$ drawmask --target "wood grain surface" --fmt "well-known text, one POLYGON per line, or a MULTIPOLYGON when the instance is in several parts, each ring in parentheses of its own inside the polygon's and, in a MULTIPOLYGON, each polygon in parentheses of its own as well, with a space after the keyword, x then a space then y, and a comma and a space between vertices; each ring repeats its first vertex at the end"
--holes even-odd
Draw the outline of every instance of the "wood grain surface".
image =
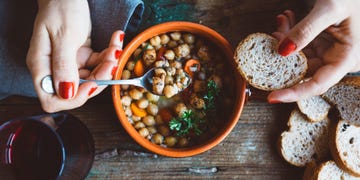
MULTIPOLYGON (((228 179, 301 179, 304 169, 295 167, 288 164, 279 156, 276 146, 277 140, 281 132, 286 129, 286 124, 290 111, 294 108, 294 104, 283 104, 271 105, 264 101, 252 99, 246 104, 238 124, 226 139, 216 147, 202 154, 185 158, 169 158, 150 153, 141 147, 129 137, 118 121, 112 103, 109 87, 103 94, 92 99, 80 108, 68 112, 80 118, 90 130, 95 141, 96 151, 95 161, 87 179, 228 179)), ((147 0, 145 17, 142 29, 165 21, 184 20, 200 23, 213 28, 225 37, 234 48, 240 40, 250 33, 257 32, 271 33, 276 27, 276 15, 287 9, 293 9, 301 18, 307 11, 308 7, 307 2, 300 0, 175 0, 147 0)), ((37 99, 14 96, 0 101, 0 112, 2 116, 0 122, 20 115, 31 115, 41 113, 41 107, 37 99)))

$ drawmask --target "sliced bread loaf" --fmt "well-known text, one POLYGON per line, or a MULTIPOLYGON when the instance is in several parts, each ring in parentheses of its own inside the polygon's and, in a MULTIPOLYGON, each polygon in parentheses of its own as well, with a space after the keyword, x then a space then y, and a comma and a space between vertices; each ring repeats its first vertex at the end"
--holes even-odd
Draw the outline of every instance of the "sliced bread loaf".
POLYGON ((296 109, 291 114, 288 122, 289 130, 282 133, 279 140, 279 149, 280 153, 286 161, 293 165, 301 167, 313 161, 318 162, 322 160, 329 155, 328 140, 328 127, 330 122, 328 118, 318 122, 309 122, 306 118, 301 112, 296 109))
POLYGON ((323 97, 337 108, 340 114, 341 118, 350 123, 355 125, 360 126, 360 76, 354 76, 350 77, 347 77, 337 84, 329 89, 326 93, 323 94, 323 97))
POLYGON ((307 60, 305 56, 302 52, 295 53, 286 57, 281 56, 277 52, 278 40, 269 35, 262 33, 255 33, 249 35, 243 40, 238 45, 234 55, 234 59, 238 66, 237 68, 243 77, 251 85, 259 89, 268 91, 290 87, 302 80, 305 75, 307 68, 307 60))
POLYGON ((330 160, 320 164, 319 166, 313 166, 313 164, 309 164, 306 169, 304 175, 303 179, 306 180, 360 180, 360 178, 351 175, 339 168, 334 161, 330 160))
POLYGON ((297 105, 299 109, 302 113, 306 115, 311 122, 316 122, 322 120, 327 116, 329 111, 331 107, 331 105, 327 102, 320 96, 313 96, 313 97, 297 101, 297 105))
POLYGON ((332 156, 339 167, 351 174, 356 176, 360 176, 360 127, 353 125, 348 124, 345 120, 340 120, 336 125, 331 127, 330 134, 330 148, 332 156))

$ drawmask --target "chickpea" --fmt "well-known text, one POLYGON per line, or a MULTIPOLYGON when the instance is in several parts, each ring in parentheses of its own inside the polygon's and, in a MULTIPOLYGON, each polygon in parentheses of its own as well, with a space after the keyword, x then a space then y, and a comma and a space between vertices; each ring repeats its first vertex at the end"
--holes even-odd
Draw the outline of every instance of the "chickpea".
POLYGON ((165 68, 167 74, 171 76, 174 76, 176 73, 176 68, 172 67, 169 67, 165 68))
POLYGON ((158 68, 161 68, 165 66, 166 61, 164 60, 159 60, 155 62, 154 66, 158 68))
POLYGON ((164 54, 164 57, 168 60, 174 60, 175 56, 175 54, 173 50, 166 50, 164 54))
POLYGON ((195 93, 202 92, 206 91, 206 82, 201 80, 195 80, 193 86, 194 91, 195 93))
POLYGON ((170 40, 169 36, 166 34, 162 34, 160 37, 160 42, 162 45, 167 44, 170 40))
POLYGON ((170 67, 173 67, 177 69, 181 69, 182 68, 182 64, 178 61, 172 61, 170 65, 170 67))
POLYGON ((157 133, 157 129, 153 126, 150 126, 146 128, 148 129, 150 134, 154 134, 157 133))
POLYGON ((144 137, 148 136, 150 134, 147 128, 140 128, 142 129, 138 129, 140 130, 138 131, 141 136, 144 137))
POLYGON ((184 112, 188 110, 187 106, 183 103, 178 103, 177 105, 176 103, 175 110, 175 111, 180 118, 184 112))
POLYGON ((155 47, 160 45, 161 41, 161 38, 158 36, 156 36, 150 39, 150 44, 155 47))
POLYGON ((148 101, 153 102, 157 102, 159 100, 160 96, 153 94, 149 92, 146 93, 146 99, 147 97, 148 101))
POLYGON ((138 100, 142 98, 143 97, 143 93, 141 93, 138 89, 134 88, 130 90, 129 93, 130 97, 135 100, 138 100))
POLYGON ((149 101, 147 99, 143 98, 141 99, 136 102, 138 107, 142 109, 148 108, 146 107, 149 105, 149 101))
POLYGON ((194 44, 195 40, 195 36, 192 34, 185 34, 183 39, 184 39, 185 42, 189 44, 194 44))
POLYGON ((175 41, 172 40, 168 42, 167 45, 169 48, 174 48, 178 46, 178 43, 175 41))
MULTIPOLYGON (((142 49, 141 48, 137 48, 134 52, 133 54, 134 58, 137 58, 139 56, 142 51, 142 49)), ((135 64, 135 63, 134 62, 134 64, 135 64)), ((130 70, 130 69, 129 68, 129 70, 130 70)))
POLYGON ((152 103, 150 103, 146 109, 148 113, 154 116, 157 115, 158 111, 158 106, 152 103))
POLYGON ((165 77, 165 83, 166 85, 171 84, 175 83, 174 82, 173 76, 169 76, 169 75, 165 77))
POLYGON ((170 35, 171 39, 177 41, 181 39, 181 33, 179 32, 174 32, 170 33, 170 35))
POLYGON ((183 137, 179 139, 178 144, 180 147, 184 147, 188 145, 189 142, 187 138, 183 137))
POLYGON ((170 137, 166 137, 165 140, 165 144, 169 147, 171 147, 175 146, 176 142, 177 144, 177 139, 174 137, 172 136, 168 136, 170 137))
POLYGON ((166 125, 162 125, 158 127, 159 133, 164 136, 169 136, 170 135, 170 131, 169 127, 166 126, 166 125))
POLYGON ((156 121, 155 123, 155 119, 154 116, 149 115, 144 117, 143 116, 142 122, 147 126, 151 126, 155 125, 156 121))
POLYGON ((158 145, 163 143, 164 139, 164 137, 160 134, 156 133, 158 134, 154 134, 154 136, 152 136, 152 142, 154 142, 155 144, 159 144, 158 145))
POLYGON ((131 75, 131 72, 128 70, 123 70, 122 75, 122 79, 129 79, 131 75))
POLYGON ((125 114, 129 117, 133 116, 132 115, 132 112, 129 106, 125 106, 124 109, 125 114))
POLYGON ((128 61, 126 65, 127 70, 132 71, 133 71, 133 70, 135 66, 135 62, 133 61, 128 61))
POLYGON ((210 59, 210 51, 208 47, 206 46, 201 46, 198 51, 197 54, 199 57, 201 59, 205 61, 211 60, 210 59))
POLYGON ((132 120, 137 122, 141 120, 141 117, 135 116, 137 115, 132 115, 132 120))
POLYGON ((159 76, 163 74, 167 75, 166 74, 166 71, 162 68, 156 68, 155 71, 155 76, 159 76))
POLYGON ((201 109, 205 107, 205 101, 201 98, 197 97, 199 96, 193 95, 192 95, 190 99, 190 103, 193 107, 197 109, 201 109))
MULTIPOLYGON (((136 122, 134 126, 134 128, 140 130, 138 129, 145 128, 146 127, 144 123, 140 122, 136 122)), ((133 118, 133 120, 134 120, 134 119, 133 118)))
POLYGON ((164 95, 168 98, 169 98, 177 94, 179 91, 178 87, 175 85, 166 85, 163 92, 164 92, 164 95))
POLYGON ((162 117, 160 115, 156 115, 155 117, 155 121, 157 125, 160 125, 164 123, 162 117))
POLYGON ((154 49, 148 49, 144 51, 143 57, 143 61, 145 65, 145 66, 149 66, 150 65, 154 62, 155 62, 156 58, 156 50, 154 49))
POLYGON ((126 95, 121 98, 122 105, 126 106, 130 106, 132 100, 130 96, 126 95))
POLYGON ((174 48, 174 50, 176 57, 179 57, 180 58, 188 56, 190 53, 190 48, 188 44, 182 44, 174 48))
POLYGON ((160 77, 153 77, 153 82, 152 86, 153 90, 156 94, 163 94, 163 92, 165 84, 165 74, 161 74, 163 75, 160 77))

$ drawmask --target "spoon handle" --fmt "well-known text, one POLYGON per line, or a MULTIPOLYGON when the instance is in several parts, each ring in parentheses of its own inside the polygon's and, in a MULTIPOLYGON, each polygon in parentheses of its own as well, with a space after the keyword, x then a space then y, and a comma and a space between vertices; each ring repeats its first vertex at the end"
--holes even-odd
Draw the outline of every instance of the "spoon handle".
MULTIPOLYGON (((132 85, 142 87, 142 79, 140 78, 133 78, 135 79, 119 80, 88 80, 80 79, 79 82, 81 84, 87 82, 95 82, 98 86, 107 85, 118 85, 116 84, 123 85, 132 85)), ((53 78, 49 75, 43 78, 41 82, 41 87, 44 91, 45 92, 50 94, 54 94, 55 92, 53 85, 52 79, 53 78)))
POLYGON ((133 78, 135 79, 118 80, 88 80, 80 79, 80 84, 86 82, 95 82, 98 86, 105 85, 130 85, 141 86, 141 82, 139 78, 133 78))

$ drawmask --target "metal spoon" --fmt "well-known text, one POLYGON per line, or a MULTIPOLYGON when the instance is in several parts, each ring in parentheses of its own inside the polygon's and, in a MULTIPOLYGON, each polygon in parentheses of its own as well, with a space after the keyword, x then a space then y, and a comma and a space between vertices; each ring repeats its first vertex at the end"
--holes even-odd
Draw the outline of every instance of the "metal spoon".
MULTIPOLYGON (((146 90, 154 94, 160 95, 164 95, 162 94, 154 93, 152 85, 153 81, 153 77, 155 73, 155 68, 153 68, 148 71, 142 76, 137 78, 122 80, 88 80, 80 79, 79 83, 90 82, 95 82, 98 86, 105 85, 132 85, 144 88, 146 90)), ((54 94, 55 92, 52 81, 52 79, 51 75, 48 75, 43 78, 41 82, 41 87, 43 91, 50 94, 54 94)), ((191 79, 188 74, 184 73, 189 79, 189 83, 181 90, 187 89, 186 88, 190 83, 191 85, 191 79)))

